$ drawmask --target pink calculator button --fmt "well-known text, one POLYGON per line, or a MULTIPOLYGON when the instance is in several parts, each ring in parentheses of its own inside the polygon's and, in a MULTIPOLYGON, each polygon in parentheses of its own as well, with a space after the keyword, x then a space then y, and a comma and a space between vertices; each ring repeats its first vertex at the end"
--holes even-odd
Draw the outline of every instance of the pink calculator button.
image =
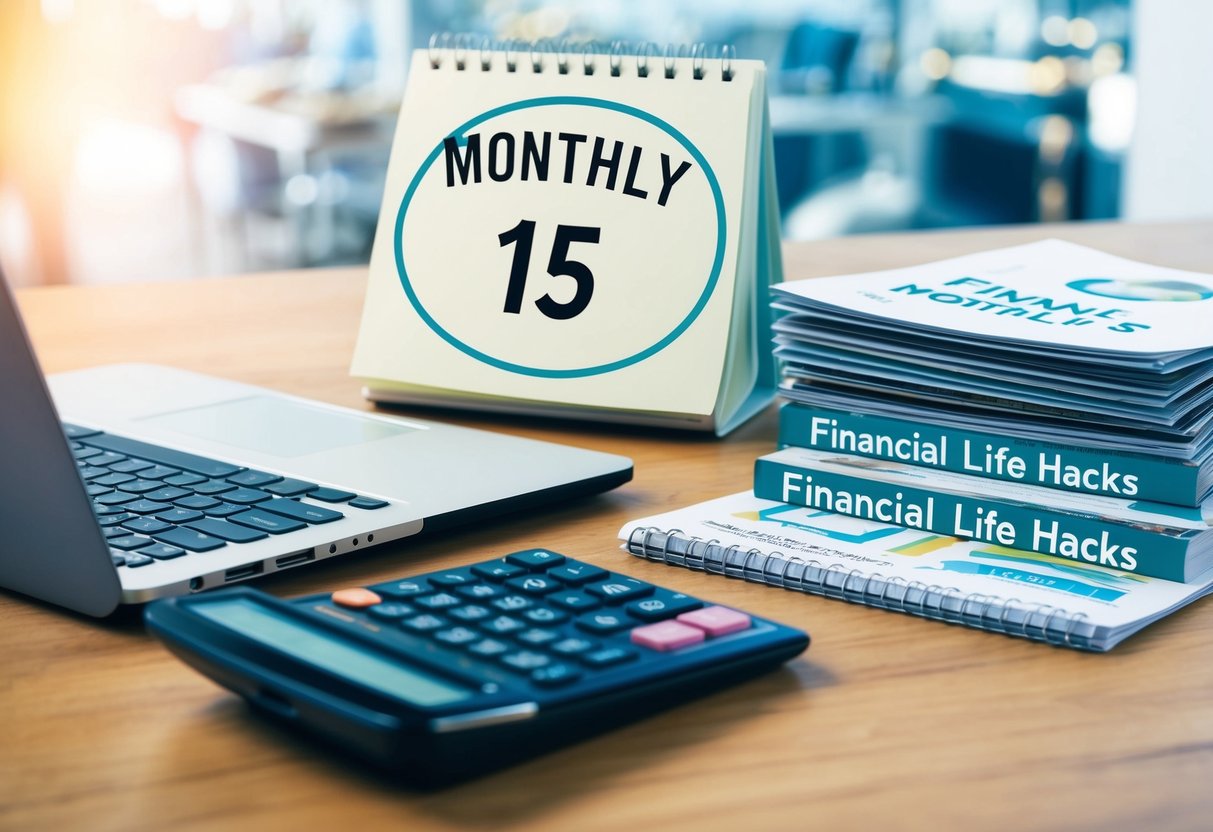
POLYGON ((665 621, 636 628, 631 631, 631 642, 658 651, 670 651, 701 642, 705 639, 704 632, 700 629, 673 621, 665 621))
POLYGON ((751 626, 751 618, 747 615, 723 606, 711 606, 679 615, 676 620, 690 626, 701 629, 711 636, 721 636, 747 629, 751 626))

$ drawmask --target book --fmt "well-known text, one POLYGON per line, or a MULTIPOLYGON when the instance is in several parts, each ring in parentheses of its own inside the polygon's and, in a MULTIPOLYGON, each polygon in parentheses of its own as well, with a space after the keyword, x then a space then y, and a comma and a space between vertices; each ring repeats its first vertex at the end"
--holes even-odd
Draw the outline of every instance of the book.
POLYGON ((1055 559, 1043 555, 759 499, 747 491, 631 522, 620 530, 623 548, 636 556, 681 567, 1082 650, 1105 651, 1154 622, 1211 592, 1213 575, 1185 584, 1055 559))
POLYGON ((778 218, 764 64, 735 58, 733 49, 622 47, 601 51, 583 44, 490 42, 468 36, 444 36, 414 55, 386 177, 385 193, 371 259, 367 294, 351 374, 364 380, 364 394, 377 401, 621 422, 727 433, 769 404, 777 382, 770 342, 769 284, 781 277, 778 218))
POLYGON ((894 417, 787 402, 779 410, 779 443, 830 452, 864 456, 1056 489, 1197 507, 1213 488, 1213 458, 1207 457, 1202 465, 1190 459, 1163 454, 1135 453, 1105 447, 1048 441, 1001 431, 985 431, 922 418, 894 417))
POLYGON ((759 497, 1014 548, 1133 573, 1179 581, 1191 580, 1213 566, 1213 500, 1199 508, 1069 493, 1000 480, 992 480, 914 465, 792 447, 759 457, 755 464, 754 494, 759 497))
POLYGON ((1139 263, 1058 240, 1044 241, 895 270, 784 283, 776 287, 773 307, 784 314, 774 325, 776 353, 784 362, 783 394, 791 400, 818 407, 945 424, 954 428, 1002 433, 1040 440, 1180 458, 1206 468, 1213 453, 1213 329, 1208 324, 1213 308, 1213 276, 1139 263))

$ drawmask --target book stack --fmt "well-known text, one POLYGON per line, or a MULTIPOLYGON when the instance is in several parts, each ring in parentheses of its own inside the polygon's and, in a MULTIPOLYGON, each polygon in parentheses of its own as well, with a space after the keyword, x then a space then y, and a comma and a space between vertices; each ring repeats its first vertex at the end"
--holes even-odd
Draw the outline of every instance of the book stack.
POLYGON ((1213 590, 1213 276, 1135 263, 1072 244, 1051 240, 903 269, 784 283, 775 288, 775 352, 784 364, 779 449, 756 460, 753 492, 634 522, 622 530, 626 548, 639 556, 851 601, 1087 649, 1104 650, 1156 619, 1213 590))
POLYGON ((1213 470, 1213 277, 1135 263, 1066 242, 1052 240, 901 270, 781 284, 777 292, 776 354, 784 360, 783 394, 792 401, 781 412, 780 451, 758 459, 755 478, 757 496, 1169 580, 1190 581, 1213 566, 1213 501, 1208 500, 1213 470))

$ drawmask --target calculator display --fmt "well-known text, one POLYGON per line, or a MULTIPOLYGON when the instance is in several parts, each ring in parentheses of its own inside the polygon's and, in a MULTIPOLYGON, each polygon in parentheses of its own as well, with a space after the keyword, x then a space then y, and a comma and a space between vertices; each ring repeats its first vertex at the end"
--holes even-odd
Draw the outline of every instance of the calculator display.
POLYGON ((193 608, 198 614, 276 650, 344 678, 418 706, 441 706, 469 698, 471 692, 430 675, 412 669, 288 617, 282 616, 263 606, 244 598, 194 604, 193 608))

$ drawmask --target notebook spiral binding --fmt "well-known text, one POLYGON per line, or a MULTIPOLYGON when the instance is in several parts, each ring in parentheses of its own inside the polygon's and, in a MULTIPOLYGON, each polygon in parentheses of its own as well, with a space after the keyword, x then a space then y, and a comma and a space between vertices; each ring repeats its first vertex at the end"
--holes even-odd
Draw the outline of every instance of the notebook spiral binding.
POLYGON ((651 71, 658 71, 671 80, 688 69, 678 59, 689 59, 691 77, 698 81, 716 77, 725 82, 733 80, 736 49, 733 45, 683 44, 667 44, 663 48, 650 41, 634 45, 627 41, 616 40, 608 46, 592 42, 579 43, 568 39, 529 41, 511 39, 499 40, 478 35, 445 32, 432 35, 427 49, 430 67, 436 70, 448 65, 457 71, 493 71, 499 61, 507 72, 517 72, 520 60, 529 62, 533 73, 554 71, 562 75, 574 74, 593 75, 602 67, 613 77, 618 77, 629 67, 641 78, 648 77, 651 71))
POLYGON ((651 527, 634 529, 625 544, 629 552, 642 558, 702 571, 932 619, 1078 649, 1095 650, 1091 643, 1095 630, 1085 615, 1046 605, 1026 605, 1017 600, 979 594, 965 594, 957 588, 883 576, 843 566, 776 553, 769 554, 754 548, 744 551, 737 545, 725 547, 717 541, 685 536, 681 529, 664 530, 651 527))

